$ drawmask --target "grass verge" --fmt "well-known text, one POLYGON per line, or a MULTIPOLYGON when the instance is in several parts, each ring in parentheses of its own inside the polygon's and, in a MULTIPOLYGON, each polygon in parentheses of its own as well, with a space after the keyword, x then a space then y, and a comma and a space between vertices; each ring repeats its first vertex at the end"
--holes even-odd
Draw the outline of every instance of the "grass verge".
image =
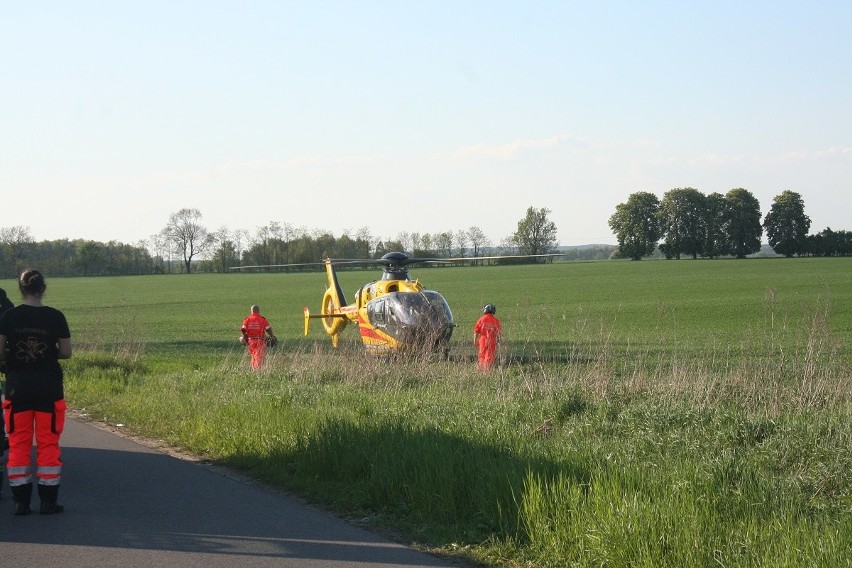
POLYGON ((94 418, 117 423, 300 494, 349 518, 394 530, 410 543, 493 566, 849 566, 852 548, 852 379, 823 313, 817 310, 800 325, 778 325, 769 318, 735 346, 709 345, 703 358, 662 357, 644 341, 616 340, 605 329, 583 341, 558 345, 529 340, 506 346, 504 363, 491 375, 477 373, 464 350, 450 360, 383 361, 364 357, 357 344, 346 342, 339 351, 286 345, 273 351, 264 371, 248 372, 242 352, 236 350, 214 362, 192 361, 190 370, 168 357, 142 357, 138 343, 108 352, 90 350, 79 354, 66 366, 68 398, 94 418))

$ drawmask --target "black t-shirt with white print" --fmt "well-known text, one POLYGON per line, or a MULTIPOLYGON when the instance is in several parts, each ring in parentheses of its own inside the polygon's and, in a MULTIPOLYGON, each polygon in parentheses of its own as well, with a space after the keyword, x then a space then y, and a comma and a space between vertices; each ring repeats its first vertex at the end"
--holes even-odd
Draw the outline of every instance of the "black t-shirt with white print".
POLYGON ((53 402, 64 398, 63 379, 63 371, 59 363, 57 342, 61 338, 70 338, 69 326, 63 313, 53 307, 21 305, 3 313, 0 317, 0 335, 6 336, 6 382, 5 397, 10 401, 23 404, 53 402))

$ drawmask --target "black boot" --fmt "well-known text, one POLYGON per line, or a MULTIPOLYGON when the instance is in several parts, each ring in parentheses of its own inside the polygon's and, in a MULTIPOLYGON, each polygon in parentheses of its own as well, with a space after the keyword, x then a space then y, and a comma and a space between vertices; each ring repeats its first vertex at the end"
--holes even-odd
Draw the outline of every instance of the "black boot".
POLYGON ((11 488, 14 504, 14 515, 26 515, 31 512, 30 505, 33 487, 31 482, 26 484, 12 487, 11 488))
POLYGON ((57 502, 59 485, 48 486, 39 484, 38 487, 39 496, 41 500, 40 511, 39 509, 40 514, 49 514, 64 512, 64 507, 57 502))

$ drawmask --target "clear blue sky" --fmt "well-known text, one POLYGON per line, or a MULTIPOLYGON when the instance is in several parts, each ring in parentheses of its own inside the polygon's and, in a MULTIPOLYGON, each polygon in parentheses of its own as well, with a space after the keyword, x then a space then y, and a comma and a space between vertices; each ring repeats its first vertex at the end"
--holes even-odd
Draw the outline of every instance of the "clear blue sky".
POLYGON ((0 227, 26 226, 36 240, 76 238, 135 243, 163 229, 170 214, 182 208, 199 208, 205 227, 255 230, 273 221, 340 234, 367 226, 374 237, 394 238, 402 231, 427 233, 480 227, 495 244, 513 232, 529 206, 550 208, 561 244, 615 243, 607 222, 616 205, 638 190, 662 195, 675 187, 693 187, 707 194, 745 187, 758 198, 764 216, 776 195, 788 189, 801 193, 815 232, 827 227, 852 230, 852 10, 851 1, 464 1, 338 1, 90 0, 22 2, 0 0, 0 185, 3 200, 0 227))

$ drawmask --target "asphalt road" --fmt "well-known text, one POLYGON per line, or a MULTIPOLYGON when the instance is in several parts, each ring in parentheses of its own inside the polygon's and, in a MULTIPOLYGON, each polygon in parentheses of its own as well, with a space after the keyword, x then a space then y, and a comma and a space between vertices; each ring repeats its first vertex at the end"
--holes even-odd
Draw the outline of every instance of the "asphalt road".
POLYGON ((66 512, 54 515, 38 515, 38 495, 33 496, 34 514, 14 517, 8 483, 4 478, 0 503, 0 566, 61 566, 65 568, 128 567, 273 567, 281 568, 422 567, 453 566, 452 562, 396 544, 283 494, 277 493, 226 471, 180 457, 79 420, 68 420, 62 440, 64 469, 60 498, 66 512))

